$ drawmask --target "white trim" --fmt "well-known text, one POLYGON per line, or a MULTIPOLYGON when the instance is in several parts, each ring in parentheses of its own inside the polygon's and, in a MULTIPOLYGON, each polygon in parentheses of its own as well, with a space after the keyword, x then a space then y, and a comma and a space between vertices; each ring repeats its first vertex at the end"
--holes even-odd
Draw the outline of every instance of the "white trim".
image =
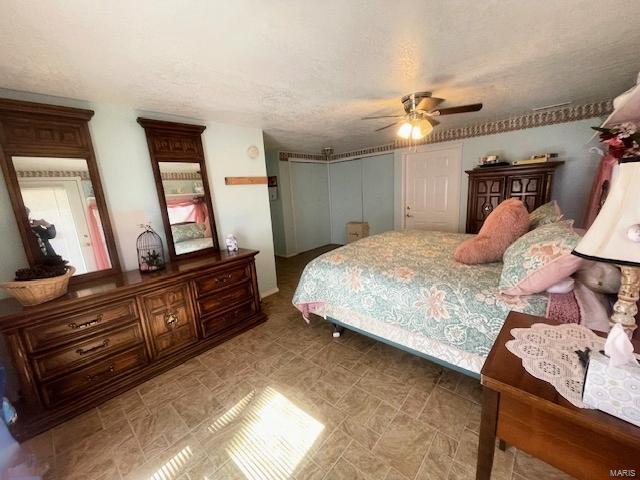
POLYGON ((275 294, 279 292, 279 288, 276 287, 268 290, 263 293, 261 291, 260 296, 260 298, 261 300, 267 297, 275 294))
POLYGON ((399 216, 398 222, 402 230, 406 229, 406 219, 405 215, 406 209, 406 194, 407 190, 406 186, 407 178, 407 154, 422 153, 428 153, 446 150, 457 150, 457 161, 456 171, 452 172, 458 180, 454 183, 457 193, 456 198, 455 219, 456 231, 460 230, 460 200, 462 176, 463 152, 463 142, 448 142, 441 144, 426 144, 414 147, 407 147, 397 150, 401 163, 401 173, 402 175, 400 184, 401 192, 401 210, 395 213, 399 216))
MULTIPOLYGON (((290 158, 286 161, 290 162, 303 163, 313 163, 326 164, 330 163, 329 161, 321 160, 306 159, 300 158, 301 159, 295 158, 290 158)), ((282 160, 280 161, 284 161, 286 160, 282 160)))

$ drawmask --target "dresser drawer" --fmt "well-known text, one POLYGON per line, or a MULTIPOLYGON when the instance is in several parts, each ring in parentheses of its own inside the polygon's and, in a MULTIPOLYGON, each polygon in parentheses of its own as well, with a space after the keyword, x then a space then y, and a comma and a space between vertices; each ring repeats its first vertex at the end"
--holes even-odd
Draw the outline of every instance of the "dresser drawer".
POLYGON ((134 299, 124 301, 106 306, 96 307, 79 314, 59 317, 45 323, 41 323, 25 329, 24 333, 27 345, 30 351, 34 351, 58 345, 68 341, 76 341, 111 327, 130 322, 139 317, 134 299))
POLYGON ((196 295, 199 297, 226 287, 233 284, 248 280, 251 278, 250 264, 245 265, 209 274, 195 281, 196 291, 196 295))
POLYGON ((198 300, 198 304, 200 315, 203 316, 215 313, 229 308, 234 305, 246 302, 253 299, 253 289, 251 283, 247 282, 239 286, 229 288, 207 296, 203 297, 198 300))
POLYGON ((130 373, 145 366, 148 362, 144 347, 140 347, 106 358, 87 367, 50 382, 41 385, 41 390, 46 406, 52 406, 66 400, 85 395, 123 375, 130 373))
POLYGON ((71 346, 58 349, 54 352, 35 356, 33 360, 36 376, 41 380, 45 379, 91 362, 127 348, 143 343, 143 335, 140 325, 136 323, 114 331, 94 336, 71 346))
POLYGON ((237 324, 243 321, 255 313, 255 304, 251 302, 239 306, 217 316, 213 316, 202 319, 203 330, 205 337, 213 335, 237 324))

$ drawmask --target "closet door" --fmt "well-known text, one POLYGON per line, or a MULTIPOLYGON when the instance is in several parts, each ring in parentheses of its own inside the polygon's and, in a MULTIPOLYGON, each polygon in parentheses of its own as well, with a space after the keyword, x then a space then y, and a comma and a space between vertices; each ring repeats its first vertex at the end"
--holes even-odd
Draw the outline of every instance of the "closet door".
POLYGON ((330 243, 329 199, 328 176, 328 165, 321 163, 290 162, 290 173, 294 228, 298 254, 330 243))
POLYGON ((370 235, 386 232, 394 229, 394 154, 388 154, 365 158, 362 162, 363 210, 364 221, 368 222, 370 227, 370 235))
POLYGON ((358 159, 329 164, 329 168, 331 204, 331 243, 343 245, 347 243, 346 232, 346 223, 352 221, 361 222, 363 213, 362 188, 362 160, 358 159))

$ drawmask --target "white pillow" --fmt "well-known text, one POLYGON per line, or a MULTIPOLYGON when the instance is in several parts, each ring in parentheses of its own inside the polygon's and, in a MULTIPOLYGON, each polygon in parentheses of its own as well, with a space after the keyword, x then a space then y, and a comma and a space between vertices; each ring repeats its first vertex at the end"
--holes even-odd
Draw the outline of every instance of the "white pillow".
POLYGON ((575 283, 574 279, 572 277, 568 277, 564 279, 551 286, 545 290, 549 293, 558 294, 565 294, 573 291, 575 283))

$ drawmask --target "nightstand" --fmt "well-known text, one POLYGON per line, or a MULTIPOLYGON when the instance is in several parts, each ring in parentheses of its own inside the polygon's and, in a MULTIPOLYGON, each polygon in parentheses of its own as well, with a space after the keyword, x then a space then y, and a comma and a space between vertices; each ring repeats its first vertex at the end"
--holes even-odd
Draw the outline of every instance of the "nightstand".
MULTIPOLYGON (((490 480, 496 438, 534 456, 579 479, 602 479, 612 477, 640 477, 640 428, 598 410, 581 409, 574 406, 558 394, 552 385, 529 375, 522 366, 521 359, 514 355, 506 348, 505 343, 513 338, 510 332, 513 328, 526 328, 535 323, 559 324, 552 320, 519 313, 510 312, 481 371, 481 382, 483 386, 483 398, 476 480, 490 480)), ((640 351, 640 342, 634 341, 635 352, 640 351)))

